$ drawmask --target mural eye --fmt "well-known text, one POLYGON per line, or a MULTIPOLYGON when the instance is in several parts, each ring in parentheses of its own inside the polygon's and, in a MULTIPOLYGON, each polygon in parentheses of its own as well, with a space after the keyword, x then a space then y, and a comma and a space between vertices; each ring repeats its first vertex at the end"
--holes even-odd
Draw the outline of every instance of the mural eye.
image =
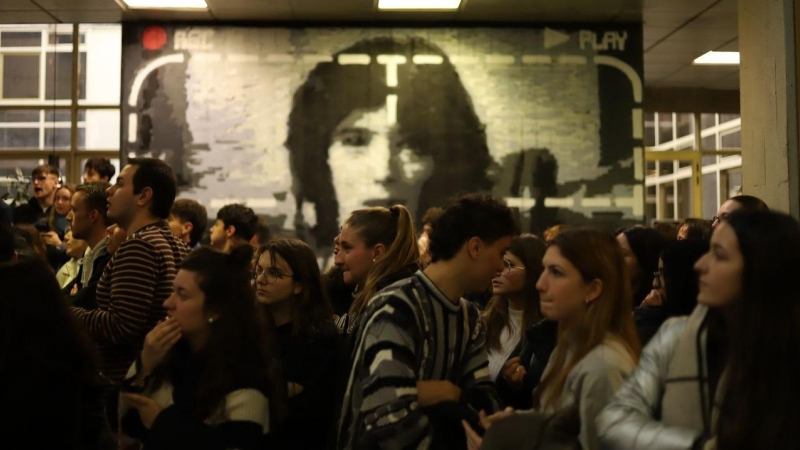
POLYGON ((338 139, 343 145, 357 147, 361 147, 369 145, 373 132, 364 128, 348 128, 350 129, 341 130, 338 134, 338 139))

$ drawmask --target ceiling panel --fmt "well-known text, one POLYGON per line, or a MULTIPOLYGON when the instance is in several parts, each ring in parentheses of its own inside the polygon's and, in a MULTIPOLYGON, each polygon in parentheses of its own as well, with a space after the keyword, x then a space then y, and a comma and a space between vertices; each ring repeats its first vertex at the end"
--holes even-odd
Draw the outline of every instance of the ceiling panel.
POLYGON ((52 10, 67 10, 76 11, 99 10, 106 10, 121 9, 114 0, 36 0, 36 2, 43 8, 49 11, 52 10))
POLYGON ((291 9, 289 0, 266 0, 255 2, 252 0, 206 0, 213 11, 224 9, 242 10, 249 10, 284 9, 289 10, 291 9))
POLYGON ((214 17, 221 21, 294 21, 294 16, 290 10, 253 10, 249 9, 245 10, 229 9, 212 9, 214 17))
POLYGON ((645 80, 647 85, 719 87, 717 83, 738 86, 738 68, 696 68, 691 65, 693 59, 709 50, 738 51, 737 0, 465 0, 458 12, 379 12, 374 8, 378 0, 208 0, 211 11, 151 11, 131 10, 123 12, 115 0, 35 0, 38 4, 51 13, 56 19, 42 11, 31 0, 0 0, 0 23, 34 23, 71 22, 99 23, 146 20, 183 21, 248 21, 308 23, 345 22, 371 24, 390 22, 406 23, 443 24, 463 22, 478 23, 515 23, 520 25, 546 22, 563 23, 629 21, 644 20, 645 80))
POLYGON ((375 5, 372 0, 290 0, 291 7, 295 14, 308 12, 315 13, 322 11, 330 11, 345 10, 350 12, 361 11, 375 12, 375 5))
POLYGON ((2 23, 17 24, 46 23, 55 23, 56 21, 48 14, 40 10, 34 11, 4 11, 0 16, 2 19, 2 23))
POLYGON ((113 23, 120 22, 124 15, 123 11, 119 8, 115 10, 95 10, 89 11, 53 10, 49 11, 63 23, 113 23))
POLYGON ((0 3, 0 11, 29 10, 41 10, 39 8, 28 0, 2 0, 0 3))

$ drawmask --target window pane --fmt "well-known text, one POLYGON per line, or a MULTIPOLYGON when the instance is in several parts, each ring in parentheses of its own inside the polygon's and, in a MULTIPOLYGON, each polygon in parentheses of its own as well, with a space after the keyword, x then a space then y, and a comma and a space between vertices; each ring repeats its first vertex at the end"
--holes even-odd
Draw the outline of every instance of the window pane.
POLYGON ((54 53, 48 52, 46 56, 46 82, 45 80, 46 99, 71 99, 71 62, 72 54, 64 52, 54 53))
MULTIPOLYGON (((702 138, 702 150, 716 150, 716 135, 713 135, 702 138)), ((702 156, 702 165, 704 166, 714 164, 718 161, 716 156, 702 156)))
POLYGON ((676 113, 677 127, 677 136, 678 138, 692 134, 694 129, 694 119, 693 114, 689 113, 676 113))
POLYGON ((683 219, 693 217, 693 186, 690 178, 678 180, 677 184, 678 188, 678 219, 683 219))
POLYGON ((7 99, 27 99, 39 97, 39 56, 26 54, 22 55, 10 54, 3 55, 2 70, 3 85, 2 86, 2 98, 7 99))
POLYGON ((673 161, 660 161, 659 163, 658 161, 660 175, 668 175, 673 173, 674 171, 674 166, 673 161))
POLYGON ((710 128, 716 126, 716 114, 712 113, 702 113, 701 116, 701 125, 702 129, 705 129, 710 128))
POLYGON ((120 110, 89 110, 85 111, 86 117, 86 139, 85 144, 78 147, 82 149, 97 150, 103 150, 118 149, 120 144, 120 110))
POLYGON ((674 219, 674 204, 675 198, 673 185, 670 181, 670 183, 662 185, 662 193, 663 197, 662 204, 662 219, 674 219))
POLYGON ((719 122, 720 124, 740 118, 740 114, 719 114, 719 122))
POLYGON ((656 162, 654 161, 648 161, 646 164, 646 176, 653 176, 657 175, 656 168, 656 162))
POLYGON ((0 109, 0 124, 5 123, 17 123, 21 122, 38 123, 40 119, 40 114, 39 110, 6 110, 0 109))
MULTIPOLYGON (((45 141, 44 146, 45 150, 56 149, 69 149, 71 144, 70 138, 71 134, 71 130, 68 126, 64 128, 46 128, 44 133, 45 141)), ((85 144, 85 129, 81 128, 78 128, 78 148, 85 144)))
POLYGON ((711 172, 713 173, 704 174, 702 178, 702 184, 703 192, 702 190, 703 202, 703 218, 710 219, 715 216, 719 206, 717 195, 717 172, 711 172))
POLYGON ((2 32, 0 35, 0 46, 5 47, 41 47, 41 32, 2 32))
POLYGON ((741 194, 742 186, 742 173, 740 169, 736 169, 729 171, 725 172, 726 183, 727 187, 727 195, 726 200, 734 196, 741 194))
POLYGON ((0 128, 0 148, 15 149, 39 149, 39 135, 40 131, 38 127, 34 128, 0 128))
MULTIPOLYGON (((72 33, 70 30, 69 32, 58 32, 60 33, 51 32, 49 33, 48 42, 50 45, 63 44, 73 44, 72 33)), ((85 43, 85 34, 81 33, 79 39, 79 43, 81 44, 85 43)))
POLYGON ((645 124, 644 122, 645 130, 645 146, 652 146, 656 145, 655 133, 655 113, 649 112, 651 113, 645 113, 645 124))
MULTIPOLYGON (((71 111, 67 109, 63 110, 50 110, 46 111, 45 116, 45 122, 71 122, 71 111)), ((82 110, 78 110, 78 122, 82 122, 86 120, 86 111, 82 110)))
POLYGON ((673 140, 673 120, 672 113, 658 113, 658 129, 659 127, 658 136, 658 142, 660 145, 673 140))
POLYGON ((80 26, 81 34, 86 36, 87 52, 85 58, 81 60, 80 68, 82 80, 86 84, 82 92, 80 104, 87 104, 118 105, 120 101, 121 64, 122 58, 121 46, 122 42, 121 31, 121 26, 117 24, 110 25, 100 24, 84 24, 80 26))
POLYGON ((656 203, 656 186, 650 186, 646 188, 645 211, 645 218, 648 223, 653 220, 657 218, 656 203))
POLYGON ((741 130, 737 130, 727 134, 721 135, 720 137, 721 149, 737 149, 741 148, 741 130))

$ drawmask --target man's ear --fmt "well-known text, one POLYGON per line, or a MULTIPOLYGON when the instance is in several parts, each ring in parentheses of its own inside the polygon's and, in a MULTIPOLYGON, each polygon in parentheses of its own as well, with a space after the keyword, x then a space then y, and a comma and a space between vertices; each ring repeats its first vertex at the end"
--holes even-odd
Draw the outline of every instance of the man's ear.
POLYGON ((99 220, 100 213, 98 210, 94 210, 94 209, 90 211, 89 216, 91 222, 93 223, 98 220, 99 220))
POLYGON ((193 229, 193 223, 188 221, 187 221, 182 224, 182 236, 186 236, 190 234, 193 229))
POLYGON ((480 238, 475 236, 469 239, 466 244, 468 253, 470 257, 474 259, 477 258, 483 246, 483 242, 480 238))
POLYGON ((149 187, 145 187, 138 195, 137 201, 137 205, 144 206, 148 203, 153 200, 153 190, 149 187))
POLYGON ((226 236, 228 239, 232 239, 236 232, 236 229, 234 225, 229 225, 225 230, 226 236))

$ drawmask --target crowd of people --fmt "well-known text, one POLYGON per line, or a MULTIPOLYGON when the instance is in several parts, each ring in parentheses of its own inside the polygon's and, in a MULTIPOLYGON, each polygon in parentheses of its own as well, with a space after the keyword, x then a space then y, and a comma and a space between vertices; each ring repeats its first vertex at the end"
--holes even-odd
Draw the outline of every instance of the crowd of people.
POLYGON ((743 194, 726 201, 712 220, 688 219, 675 228, 628 227, 613 231, 557 225, 540 236, 519 232, 514 211, 492 197, 468 193, 430 210, 417 222, 403 205, 357 209, 348 215, 334 241, 334 266, 322 269, 312 247, 297 238, 271 235, 268 225, 244 204, 221 207, 212 223, 201 203, 178 198, 175 174, 163 160, 132 158, 117 176, 110 162, 97 158, 88 161, 81 186, 64 185, 56 168, 44 165, 32 171, 33 197, 0 226, 0 397, 9 414, 0 427, 32 448, 95 449, 408 449, 705 449, 800 448, 796 379, 800 372, 791 355, 800 353, 800 290, 790 280, 800 269, 800 223, 785 214, 770 211, 764 201, 743 194))

